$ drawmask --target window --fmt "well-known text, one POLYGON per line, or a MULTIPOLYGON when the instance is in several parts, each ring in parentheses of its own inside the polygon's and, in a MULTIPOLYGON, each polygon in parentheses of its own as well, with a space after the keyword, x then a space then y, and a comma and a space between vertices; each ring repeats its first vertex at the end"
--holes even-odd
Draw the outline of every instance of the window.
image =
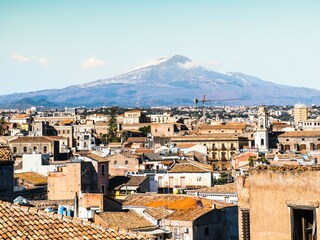
POLYGON ((128 160, 125 160, 125 165, 128 165, 128 160))
POLYGON ((104 177, 105 173, 105 164, 102 164, 101 167, 101 173, 104 177))
POLYGON ((44 146, 43 148, 43 152, 46 153, 47 151, 47 146, 44 146))
POLYGON ((13 147, 13 153, 17 153, 17 147, 13 147))
POLYGON ((204 231, 204 235, 207 236, 209 235, 209 228, 207 227, 205 227, 204 231))
POLYGON ((23 152, 26 153, 27 151, 27 147, 23 147, 23 152))
POLYGON ((250 240, 250 216, 249 209, 241 209, 241 213, 242 229, 242 236, 243 240, 250 240))
POLYGON ((264 139, 261 139, 261 146, 264 146, 264 139))
POLYGON ((174 238, 176 239, 180 239, 180 229, 178 228, 174 228, 174 238))
POLYGON ((37 151, 37 146, 34 146, 33 149, 33 151, 37 151))
POLYGON ((115 165, 117 165, 117 161, 115 159, 114 164, 115 165))
POLYGON ((301 208, 293 208, 295 207, 291 208, 291 223, 292 235, 292 239, 297 240, 312 239, 316 239, 316 213, 315 209, 306 207, 306 208, 299 209, 301 208))

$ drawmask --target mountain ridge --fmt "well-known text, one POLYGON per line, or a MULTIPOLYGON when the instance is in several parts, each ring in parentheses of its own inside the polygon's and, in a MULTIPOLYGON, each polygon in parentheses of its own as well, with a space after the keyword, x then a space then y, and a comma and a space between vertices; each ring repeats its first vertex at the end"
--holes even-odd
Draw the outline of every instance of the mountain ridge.
MULTIPOLYGON (((319 104, 320 100, 320 91, 315 89, 300 87, 295 87, 278 84, 260 79, 256 77, 242 73, 236 72, 221 73, 212 71, 194 63, 191 59, 181 55, 176 55, 167 59, 163 58, 159 59, 152 63, 132 70, 126 73, 109 78, 101 79, 83 84, 74 85, 59 89, 49 89, 31 92, 4 95, 0 96, 0 104, 3 109, 6 106, 18 104, 20 99, 28 99, 28 103, 34 102, 37 103, 60 106, 109 106, 113 105, 124 106, 135 106, 139 104, 146 107, 157 105, 193 105, 193 98, 199 98, 203 95, 206 95, 212 99, 245 99, 241 101, 227 102, 231 105, 257 105, 262 103, 272 105, 294 104, 298 102, 303 102, 306 104, 319 104), (46 101, 39 101, 39 96, 45 97, 46 101)), ((214 104, 223 104, 217 100, 214 104)))

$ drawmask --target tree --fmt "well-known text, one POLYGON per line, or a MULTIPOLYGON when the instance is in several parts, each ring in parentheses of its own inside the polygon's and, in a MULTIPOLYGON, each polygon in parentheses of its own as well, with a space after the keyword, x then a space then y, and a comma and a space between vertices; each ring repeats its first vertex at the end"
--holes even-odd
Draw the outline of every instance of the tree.
POLYGON ((140 126, 139 131, 141 131, 144 135, 145 136, 149 135, 147 134, 151 132, 151 127, 149 124, 148 126, 141 127, 140 126))
POLYGON ((112 107, 111 110, 109 117, 108 124, 108 132, 106 137, 108 142, 114 142, 119 141, 119 138, 117 138, 117 118, 116 120, 117 113, 117 109, 116 107, 112 107))
POLYGON ((256 160, 256 156, 251 156, 248 158, 249 166, 252 167, 254 166, 254 161, 256 160))

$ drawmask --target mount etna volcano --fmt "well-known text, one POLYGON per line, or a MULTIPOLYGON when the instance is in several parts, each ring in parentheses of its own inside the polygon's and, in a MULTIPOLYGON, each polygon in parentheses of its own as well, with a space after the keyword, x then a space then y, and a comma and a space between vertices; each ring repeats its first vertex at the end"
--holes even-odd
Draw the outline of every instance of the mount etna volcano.
POLYGON ((217 100, 212 104, 221 105, 257 105, 261 104, 272 105, 284 105, 295 104, 299 102, 307 104, 320 104, 320 91, 314 89, 281 85, 259 79, 259 78, 241 73, 229 72, 231 73, 219 73, 194 64, 189 58, 180 55, 176 55, 168 59, 159 59, 153 64, 135 69, 127 73, 110 78, 102 79, 84 84, 71 86, 61 89, 51 89, 25 93, 18 93, 0 96, 0 103, 1 107, 12 108, 21 108, 33 106, 55 107, 72 106, 85 106, 89 107, 98 106, 136 106, 138 103, 140 107, 159 106, 193 105, 193 98, 200 98, 204 95, 211 99, 217 100), (226 102, 218 100, 222 99, 238 99, 226 102))

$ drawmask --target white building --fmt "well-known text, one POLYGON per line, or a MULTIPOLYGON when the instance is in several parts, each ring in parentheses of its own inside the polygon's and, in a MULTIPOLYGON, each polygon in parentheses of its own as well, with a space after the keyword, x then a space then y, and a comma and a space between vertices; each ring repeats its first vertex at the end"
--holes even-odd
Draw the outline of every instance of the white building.
POLYGON ((258 112, 258 117, 257 130, 255 134, 255 146, 262 152, 266 152, 268 149, 268 140, 269 142, 268 135, 268 115, 267 115, 265 106, 260 106, 258 112))

